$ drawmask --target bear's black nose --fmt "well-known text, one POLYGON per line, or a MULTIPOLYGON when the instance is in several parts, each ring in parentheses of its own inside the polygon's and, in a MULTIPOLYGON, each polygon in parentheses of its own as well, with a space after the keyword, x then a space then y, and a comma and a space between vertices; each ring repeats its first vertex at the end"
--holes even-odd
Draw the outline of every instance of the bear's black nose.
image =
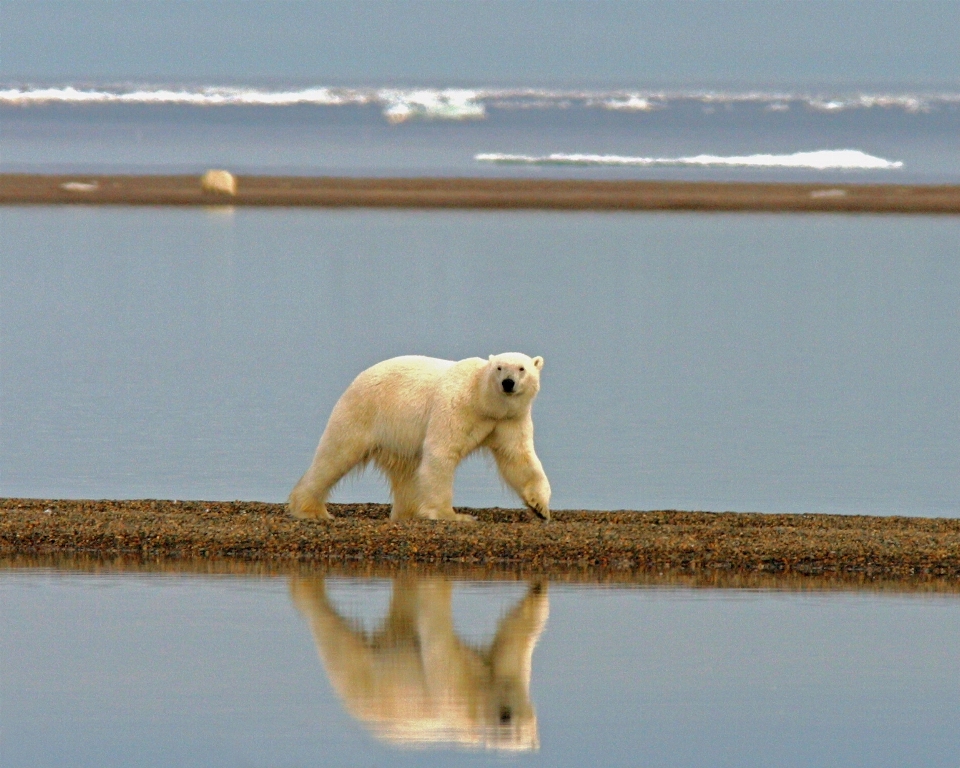
POLYGON ((509 393, 513 392, 515 384, 512 379, 507 378, 503 380, 502 385, 503 391, 509 393))

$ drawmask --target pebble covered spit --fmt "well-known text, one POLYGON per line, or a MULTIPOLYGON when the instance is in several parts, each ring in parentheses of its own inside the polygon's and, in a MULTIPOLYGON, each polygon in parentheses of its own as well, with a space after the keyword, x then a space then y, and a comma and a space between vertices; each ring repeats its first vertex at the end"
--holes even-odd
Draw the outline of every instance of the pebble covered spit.
POLYGON ((336 519, 332 524, 291 519, 283 504, 153 500, 74 500, 0 499, 0 558, 62 556, 151 560, 225 560, 274 564, 341 565, 355 567, 445 566, 508 569, 547 573, 580 572, 633 574, 669 571, 675 574, 794 574, 800 576, 834 575, 892 579, 931 577, 960 581, 960 519, 901 517, 719 513, 668 511, 633 512, 557 511, 552 522, 540 523, 528 511, 503 509, 460 509, 478 516, 477 524, 422 521, 391 523, 387 505, 365 504, 329 505, 336 519))

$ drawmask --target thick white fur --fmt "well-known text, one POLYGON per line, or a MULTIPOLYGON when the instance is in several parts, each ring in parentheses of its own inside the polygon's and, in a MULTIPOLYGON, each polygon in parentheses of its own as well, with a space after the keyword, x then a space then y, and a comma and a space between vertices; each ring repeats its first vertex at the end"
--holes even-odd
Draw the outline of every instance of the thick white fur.
POLYGON ((530 750, 539 747, 536 713, 529 693, 533 651, 548 619, 549 607, 546 583, 532 583, 526 595, 500 620, 494 640, 485 648, 475 648, 463 642, 455 631, 452 608, 452 582, 443 578, 419 578, 408 576, 395 579, 388 614, 376 632, 365 632, 341 616, 329 598, 322 578, 293 578, 290 585, 292 600, 310 626, 319 655, 333 686, 347 710, 379 736, 393 743, 418 744, 448 742, 506 750, 530 750))
POLYGON ((332 486, 351 470, 372 461, 390 480, 393 500, 391 520, 409 519, 417 516, 429 519, 472 520, 470 516, 455 513, 452 506, 454 473, 460 461, 481 447, 492 453, 502 477, 530 509, 544 519, 549 519, 550 485, 534 449, 531 405, 539 389, 543 358, 514 353, 492 355, 488 360, 470 358, 456 362, 420 356, 397 357, 377 364, 358 375, 335 405, 310 467, 292 491, 289 499, 291 514, 300 518, 332 520, 325 504, 332 486), (508 379, 513 382, 513 392, 503 391, 508 379))

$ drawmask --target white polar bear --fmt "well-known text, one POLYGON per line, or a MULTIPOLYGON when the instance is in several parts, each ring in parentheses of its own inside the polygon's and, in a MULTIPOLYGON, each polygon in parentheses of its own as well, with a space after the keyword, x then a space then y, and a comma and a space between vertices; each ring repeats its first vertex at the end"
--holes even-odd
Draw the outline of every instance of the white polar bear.
POLYGON ((482 447, 491 451, 503 478, 531 510, 544 519, 549 519, 550 485, 534 449, 531 405, 539 390, 543 357, 532 358, 519 353, 504 353, 487 359, 470 358, 456 362, 420 356, 403 356, 384 361, 359 374, 335 405, 310 467, 289 495, 290 510, 295 517, 331 520, 325 501, 332 487, 351 470, 372 461, 389 478, 393 499, 391 520, 421 518, 467 521, 475 518, 453 512, 453 479, 458 464, 469 454, 482 447))

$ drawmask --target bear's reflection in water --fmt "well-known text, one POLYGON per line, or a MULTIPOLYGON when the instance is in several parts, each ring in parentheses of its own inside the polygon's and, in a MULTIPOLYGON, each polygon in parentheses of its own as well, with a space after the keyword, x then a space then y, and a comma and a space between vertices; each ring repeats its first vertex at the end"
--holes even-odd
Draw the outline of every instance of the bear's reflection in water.
POLYGON ((500 620, 494 640, 483 650, 466 645, 455 633, 452 609, 453 582, 445 578, 404 576, 394 580, 388 615, 376 632, 365 632, 339 614, 329 598, 323 578, 294 578, 291 583, 292 600, 309 624, 323 665, 346 709, 385 741, 407 745, 447 743, 508 750, 530 750, 539 748, 537 721, 529 690, 533 649, 547 621, 549 609, 546 583, 531 583, 526 595, 500 620))

